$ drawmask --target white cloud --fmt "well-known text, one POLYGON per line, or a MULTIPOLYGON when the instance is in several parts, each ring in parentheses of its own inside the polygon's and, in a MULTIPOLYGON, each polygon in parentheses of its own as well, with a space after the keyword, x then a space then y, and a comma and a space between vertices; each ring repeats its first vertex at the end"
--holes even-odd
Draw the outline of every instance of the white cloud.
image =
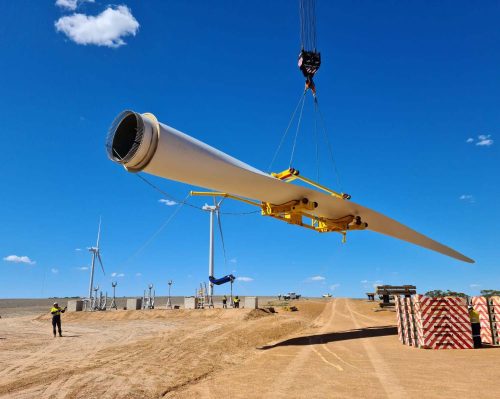
POLYGON ((322 281, 326 280, 326 278, 322 276, 318 276, 320 275, 316 276, 313 276, 307 279, 310 281, 322 281))
POLYGON ((143 276, 142 275, 142 273, 139 272, 134 275, 137 277, 143 276))
POLYGON ((118 277, 123 277, 126 275, 123 273, 119 273, 115 276, 118 277))
POLYGON ((55 5, 67 10, 73 11, 77 8, 79 4, 86 2, 92 3, 96 0, 56 0, 56 1, 55 5))
POLYGON ((56 30, 63 33, 73 41, 78 44, 103 46, 116 48, 126 44, 122 37, 130 35, 135 36, 139 27, 139 24, 132 14, 129 8, 123 5, 113 7, 109 7, 97 16, 93 16, 79 13, 75 13, 69 16, 65 16, 58 19, 55 23, 56 30))
POLYGON ((372 289, 370 288, 376 289, 377 286, 382 285, 382 280, 377 280, 373 281, 367 280, 366 279, 359 282, 362 284, 363 284, 363 288, 366 289, 372 289))
POLYGON ((338 283, 334 283, 336 284, 332 284, 330 287, 331 290, 334 291, 339 287, 340 287, 340 284, 338 283))
MULTIPOLYGON (((111 272, 111 277, 124 277, 125 275, 126 274, 122 273, 113 272, 112 274, 111 272)), ((136 276, 138 275, 137 273, 136 276)))
POLYGON ((478 137, 478 141, 476 144, 476 146, 489 146, 493 145, 494 142, 492 138, 491 140, 491 135, 479 135, 478 137))
POLYGON ((87 266, 83 266, 81 267, 77 267, 77 270, 85 271, 89 269, 89 267, 87 266))
POLYGON ((470 284, 470 288, 475 289, 479 288, 480 287, 482 286, 479 284, 470 284))
POLYGON ((157 201, 161 203, 162 203, 168 206, 172 206, 177 204, 178 203, 172 200, 165 199, 161 199, 157 201))
POLYGON ((114 272, 112 274, 111 272, 111 277, 114 277, 118 275, 116 274, 118 273, 114 272))
MULTIPOLYGON (((482 134, 477 136, 477 142, 474 144, 477 146, 489 146, 493 145, 494 141, 491 137, 491 135, 488 135, 482 134)), ((475 140, 471 137, 466 140, 467 143, 474 143, 475 140)))
POLYGON ((51 272, 54 274, 58 274, 59 270, 56 268, 51 268, 51 272))
POLYGON ((474 203, 475 201, 474 197, 472 195, 468 194, 463 194, 458 198, 462 201, 468 202, 470 203, 474 203))
POLYGON ((237 281, 248 282, 252 282, 254 279, 250 277, 246 277, 242 276, 244 277, 237 277, 236 279, 237 281))
POLYGON ((231 263, 236 264, 237 262, 237 258, 233 258, 228 261, 231 263))
POLYGON ((7 262, 20 263, 30 264, 32 265, 36 263, 36 262, 31 260, 28 256, 20 256, 14 255, 10 255, 3 258, 3 260, 7 262))
POLYGON ((80 248, 75 248, 75 251, 82 251, 82 249, 80 248))

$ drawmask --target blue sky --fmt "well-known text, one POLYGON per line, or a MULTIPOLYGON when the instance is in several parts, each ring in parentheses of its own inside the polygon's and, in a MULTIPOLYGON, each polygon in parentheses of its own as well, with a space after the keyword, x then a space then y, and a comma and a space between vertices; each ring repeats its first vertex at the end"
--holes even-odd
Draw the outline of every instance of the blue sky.
MULTIPOLYGON (((147 247, 137 252, 177 209, 160 202, 162 195, 106 158, 104 144, 107 130, 114 117, 124 109, 154 113, 161 121, 175 127, 258 168, 266 170, 303 88, 303 79, 295 64, 300 47, 298 5, 295 1, 192 1, 188 2, 156 1, 90 2, 21 0, 4 4, 0 36, 0 96, 2 152, 2 193, 0 197, 0 297, 36 297, 86 295, 91 255, 85 248, 94 244, 98 220, 102 216, 102 255, 107 274, 96 271, 96 281, 111 292, 111 280, 118 280, 118 295, 140 295, 150 281, 157 286, 157 294, 166 294, 168 279, 174 279, 173 295, 192 294, 199 283, 207 278, 208 215, 185 205, 147 247)), ((246 278, 235 283, 236 293, 260 295, 294 291, 307 295, 361 296, 379 281, 388 284, 414 283, 421 292, 431 289, 449 289, 475 293, 484 288, 499 289, 499 172, 500 32, 498 28, 499 3, 494 1, 332 2, 317 0, 318 45, 324 60, 315 80, 344 190, 358 203, 381 212, 477 260, 473 266, 412 245, 370 232, 354 232, 343 245, 339 234, 321 235, 257 215, 222 215, 228 263, 217 245, 216 275, 233 274, 246 278)), ((315 158, 312 149, 312 104, 307 101, 295 164, 304 175, 315 176, 315 158)), ((184 198, 192 187, 154 177, 147 178, 176 198, 184 198)), ((333 187, 337 186, 325 153, 320 156, 321 181, 333 187)), ((280 153, 275 169, 287 168, 291 147, 289 141, 280 153)), ((226 200, 223 212, 247 212, 253 209, 226 200)), ((190 202, 203 206, 204 200, 196 197, 190 202)))

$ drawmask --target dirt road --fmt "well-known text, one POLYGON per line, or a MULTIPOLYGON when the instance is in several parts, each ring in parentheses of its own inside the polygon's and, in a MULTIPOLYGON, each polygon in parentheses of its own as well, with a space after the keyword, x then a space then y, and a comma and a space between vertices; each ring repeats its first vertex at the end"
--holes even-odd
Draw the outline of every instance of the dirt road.
POLYGON ((439 351, 421 350, 403 346, 398 340, 394 313, 385 311, 376 312, 372 303, 346 299, 338 299, 329 303, 319 317, 313 322, 311 327, 292 338, 261 347, 255 356, 225 372, 212 375, 201 383, 193 385, 171 397, 184 398, 366 398, 426 398, 463 397, 500 398, 500 370, 498 366, 500 359, 500 348, 476 350, 443 350, 439 351))
POLYGON ((63 320, 64 338, 51 338, 49 316, 0 318, 0 398, 229 398, 420 398, 461 397, 500 398, 500 349, 431 351, 414 349, 399 343, 395 327, 395 313, 377 310, 374 304, 359 300, 337 299, 331 301, 306 301, 298 303, 299 312, 282 312, 271 314, 261 311, 212 309, 193 311, 126 311, 65 314, 63 320))

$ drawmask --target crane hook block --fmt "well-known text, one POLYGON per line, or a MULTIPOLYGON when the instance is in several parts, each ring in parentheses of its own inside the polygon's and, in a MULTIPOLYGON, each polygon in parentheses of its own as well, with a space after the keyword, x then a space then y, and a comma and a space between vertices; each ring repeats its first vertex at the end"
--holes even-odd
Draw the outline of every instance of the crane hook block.
POLYGON ((315 74, 319 70, 321 63, 321 55, 319 52, 302 50, 299 55, 298 60, 298 66, 301 71, 308 82, 311 81, 315 74))

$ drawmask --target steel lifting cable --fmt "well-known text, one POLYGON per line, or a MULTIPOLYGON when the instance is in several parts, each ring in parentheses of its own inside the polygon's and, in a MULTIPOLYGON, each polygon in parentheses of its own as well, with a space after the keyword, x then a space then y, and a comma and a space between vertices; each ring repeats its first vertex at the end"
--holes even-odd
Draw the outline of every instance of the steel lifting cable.
POLYGON ((300 14, 301 36, 301 43, 302 49, 309 50, 316 50, 316 32, 315 9, 315 0, 300 0, 300 14))
MULTIPOLYGON (((176 198, 167 193, 158 187, 143 176, 139 174, 134 174, 139 178, 151 187, 159 192, 168 199, 172 200, 181 205, 186 205, 192 208, 197 210, 204 211, 202 207, 196 206, 186 201, 190 196, 189 194, 184 200, 180 201, 176 198)), ((228 215, 246 215, 258 213, 261 211, 259 209, 258 211, 240 212, 221 212, 221 214, 228 215)))
POLYGON ((289 130, 295 117, 297 111, 306 94, 305 90, 300 97, 290 119, 278 146, 275 152, 271 162, 267 170, 268 174, 272 172, 272 168, 278 154, 287 136, 289 130))
POLYGON ((190 195, 186 196, 185 200, 181 202, 178 202, 179 206, 177 208, 167 219, 160 227, 144 244, 129 257, 123 264, 127 263, 142 252, 145 248, 151 244, 151 243, 163 230, 173 219, 184 205, 187 204, 187 199, 190 195))
POLYGON ((302 102, 301 109, 299 115, 296 131, 293 144, 291 156, 289 166, 289 168, 292 168, 292 163, 293 161, 296 144, 299 130, 300 130, 300 126, 305 102, 305 96, 302 97, 302 102))
POLYGON ((334 171, 340 191, 343 191, 339 172, 336 164, 332 146, 329 139, 327 131, 325 122, 321 111, 319 107, 319 102, 316 96, 314 100, 315 108, 315 113, 319 114, 321 124, 323 128, 323 132, 327 146, 334 171))
POLYGON ((313 114, 314 124, 313 128, 313 132, 315 143, 316 163, 316 179, 319 184, 320 181, 320 170, 319 149, 319 138, 317 130, 317 116, 315 111, 313 114))
POLYGON ((189 198, 189 194, 183 201, 180 201, 174 197, 164 191, 151 182, 143 176, 137 173, 138 174, 135 174, 139 179, 143 181, 151 187, 156 190, 162 194, 168 199, 175 201, 178 204, 186 205, 195 209, 202 210, 204 210, 202 208, 187 202, 187 198, 189 198))

